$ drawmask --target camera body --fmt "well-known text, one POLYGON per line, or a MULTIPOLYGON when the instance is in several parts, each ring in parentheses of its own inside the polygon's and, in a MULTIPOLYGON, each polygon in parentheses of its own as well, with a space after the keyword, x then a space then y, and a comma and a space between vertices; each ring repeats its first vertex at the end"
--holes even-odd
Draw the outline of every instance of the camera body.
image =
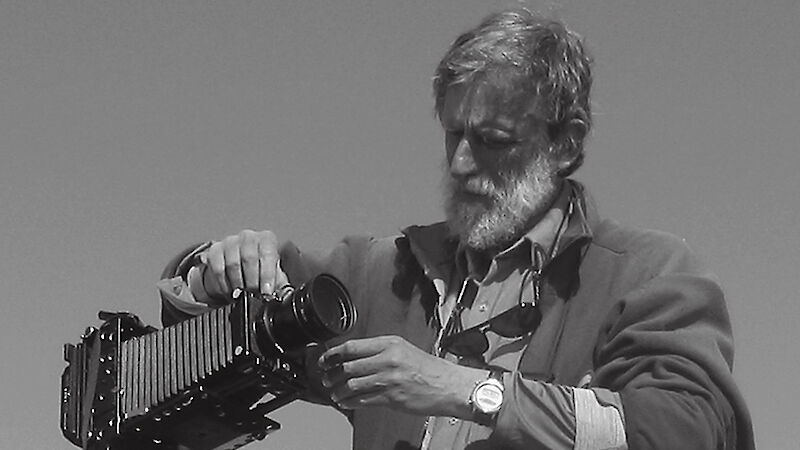
POLYGON ((308 387, 302 360, 303 348, 312 342, 321 342, 347 332, 355 324, 356 311, 344 286, 332 276, 322 274, 297 289, 288 289, 279 296, 264 296, 244 291, 226 305, 160 330, 145 325, 131 313, 99 313, 104 323, 97 329, 89 327, 78 344, 66 344, 64 358, 69 363, 62 376, 61 426, 64 437, 83 449, 125 450, 130 449, 194 450, 233 449, 262 438, 281 427, 267 415, 301 396, 308 387))

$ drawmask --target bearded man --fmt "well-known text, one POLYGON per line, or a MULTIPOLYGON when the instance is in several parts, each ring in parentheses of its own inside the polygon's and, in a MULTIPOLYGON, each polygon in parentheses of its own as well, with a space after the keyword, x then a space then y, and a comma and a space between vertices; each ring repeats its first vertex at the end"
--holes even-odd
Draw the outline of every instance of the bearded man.
POLYGON ((172 262, 161 285, 165 323, 180 320, 228 300, 235 288, 271 293, 289 282, 297 286, 320 272, 332 273, 346 285, 359 311, 359 321, 352 333, 308 352, 307 367, 318 393, 348 415, 353 427, 354 449, 751 449, 753 441, 749 415, 731 375, 733 349, 729 321, 721 290, 681 240, 666 233, 634 229, 599 217, 583 185, 568 178, 584 161, 583 141, 590 129, 590 60, 579 37, 559 23, 522 9, 494 14, 456 40, 438 66, 434 80, 436 111, 444 130, 447 168, 444 197, 447 222, 406 228, 401 235, 386 238, 350 237, 326 254, 302 253, 290 243, 280 244, 273 232, 246 231, 190 249, 172 262))

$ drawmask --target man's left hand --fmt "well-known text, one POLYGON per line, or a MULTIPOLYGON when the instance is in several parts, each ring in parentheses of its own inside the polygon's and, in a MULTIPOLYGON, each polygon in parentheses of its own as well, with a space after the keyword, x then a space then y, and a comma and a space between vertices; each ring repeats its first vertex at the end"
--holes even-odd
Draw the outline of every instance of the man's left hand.
POLYGON ((476 381, 485 376, 485 371, 462 366, 426 353, 399 336, 380 336, 371 338, 351 340, 328 350, 319 358, 318 363, 323 371, 322 382, 331 392, 331 398, 341 409, 352 409, 371 406, 384 406, 418 415, 452 416, 466 418, 471 412, 467 400, 476 381))

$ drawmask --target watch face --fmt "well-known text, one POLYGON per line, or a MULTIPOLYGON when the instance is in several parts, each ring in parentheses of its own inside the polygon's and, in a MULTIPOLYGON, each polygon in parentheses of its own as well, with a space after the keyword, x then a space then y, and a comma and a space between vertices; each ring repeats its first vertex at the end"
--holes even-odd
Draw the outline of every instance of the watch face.
POLYGON ((475 390, 474 403, 479 410, 484 413, 493 413, 498 411, 502 405, 503 397, 503 390, 496 385, 487 383, 481 385, 475 390))

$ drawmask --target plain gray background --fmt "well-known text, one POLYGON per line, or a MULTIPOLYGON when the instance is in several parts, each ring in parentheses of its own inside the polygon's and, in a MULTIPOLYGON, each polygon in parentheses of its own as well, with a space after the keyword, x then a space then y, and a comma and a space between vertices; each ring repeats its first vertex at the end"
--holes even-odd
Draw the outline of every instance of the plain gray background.
MULTIPOLYGON (((75 341, 100 309, 133 311, 149 323, 158 324, 158 304, 154 283, 164 263, 185 245, 251 228, 269 228, 307 248, 328 247, 348 233, 392 234, 405 225, 440 220, 441 134, 433 115, 429 80, 439 58, 458 33, 478 22, 486 13, 514 2, 469 0, 201 1, 0 0, 0 272, 2 352, 0 363, 0 448, 8 449, 69 449, 58 428, 62 344, 75 341)), ((726 291, 737 341, 736 376, 752 410, 759 449, 797 449, 798 360, 800 186, 797 135, 800 130, 800 4, 795 0, 646 0, 564 1, 557 4, 530 3, 563 19, 585 36, 596 59, 594 101, 596 125, 579 178, 590 186, 604 215, 645 227, 666 230, 686 238, 717 273, 726 291)), ((251 449, 349 449, 349 428, 335 412, 297 403, 274 414, 285 428, 251 449)))

